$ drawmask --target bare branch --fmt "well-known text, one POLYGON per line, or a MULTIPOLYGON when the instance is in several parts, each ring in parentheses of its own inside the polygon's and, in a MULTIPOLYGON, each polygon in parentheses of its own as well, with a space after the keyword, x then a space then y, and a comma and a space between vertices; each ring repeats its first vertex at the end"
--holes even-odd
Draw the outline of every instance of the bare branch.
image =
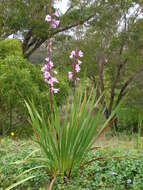
MULTIPOLYGON (((88 21, 89 20, 93 17, 94 17, 94 14, 91 15, 86 18, 86 19, 76 22, 75 23, 64 27, 56 30, 55 32, 51 33, 50 37, 49 35, 48 38, 54 37, 56 34, 66 31, 79 25, 81 25, 88 21)), ((33 44, 34 46, 35 47, 31 48, 31 50, 27 51, 28 52, 24 51, 24 57, 28 57, 27 58, 37 49, 48 39, 46 37, 42 39, 38 40, 40 39, 37 40, 35 36, 35 39, 34 39, 36 43, 35 45, 34 44, 34 42, 33 40, 32 46, 33 44)), ((27 50, 30 48, 25 49, 27 50)), ((30 45, 31 47, 31 44, 30 45)))
POLYGON ((121 89, 116 102, 116 106, 117 106, 124 95, 125 93, 126 88, 128 87, 131 82, 135 79, 137 75, 141 74, 143 71, 143 67, 141 70, 137 71, 135 71, 131 77, 125 82, 121 89))

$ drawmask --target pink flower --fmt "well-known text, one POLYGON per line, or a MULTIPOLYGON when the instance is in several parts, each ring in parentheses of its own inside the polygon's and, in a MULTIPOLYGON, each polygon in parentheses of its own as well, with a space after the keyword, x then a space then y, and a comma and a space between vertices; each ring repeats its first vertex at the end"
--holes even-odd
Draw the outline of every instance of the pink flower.
POLYGON ((73 59, 72 64, 73 71, 72 72, 68 72, 69 81, 70 80, 74 79, 73 80, 74 84, 74 88, 76 85, 78 80, 79 82, 80 79, 77 75, 77 74, 80 70, 80 66, 82 63, 82 61, 77 58, 82 57, 83 57, 83 53, 80 49, 79 52, 77 48, 76 49, 72 51, 70 55, 70 59, 73 59))
POLYGON ((57 17, 59 17, 59 14, 57 10, 56 10, 54 14, 53 15, 57 17))
POLYGON ((54 28, 54 29, 58 27, 60 23, 60 21, 58 20, 53 19, 52 22, 52 28, 54 28))
POLYGON ((82 63, 82 61, 78 60, 78 65, 81 65, 82 63))
POLYGON ((50 22, 51 22, 52 18, 50 15, 46 15, 45 20, 45 21, 50 22))
POLYGON ((48 57, 46 58, 45 59, 47 63, 46 66, 47 64, 47 69, 52 69, 54 65, 53 66, 53 62, 49 59, 51 58, 48 57))
POLYGON ((50 60, 49 56, 48 58, 47 56, 45 59, 46 62, 49 62, 50 60))
POLYGON ((78 72, 80 71, 80 67, 77 63, 75 66, 75 71, 78 72))
POLYGON ((52 86, 51 91, 56 94, 57 93, 59 92, 59 89, 55 88, 54 89, 52 86))
POLYGON ((73 73, 72 72, 68 72, 69 81, 70 79, 71 81, 73 77, 73 73))
POLYGON ((41 70, 43 73, 46 72, 48 68, 46 64, 41 68, 41 70))
POLYGON ((80 81, 80 78, 78 77, 77 76, 76 81, 80 81))
POLYGON ((47 83, 51 86, 53 87, 53 80, 51 79, 49 79, 47 83))
POLYGON ((50 73, 46 71, 44 74, 44 76, 47 80, 48 79, 51 77, 50 73))
POLYGON ((78 55, 79 57, 83 57, 83 52, 80 50, 78 53, 78 55))
POLYGON ((48 84, 50 84, 53 88, 53 84, 54 82, 58 83, 58 80, 56 78, 52 77, 51 77, 48 82, 48 84))
POLYGON ((71 60, 75 55, 76 57, 76 51, 74 49, 71 53, 70 58, 71 60))
MULTIPOLYGON (((46 83, 48 83, 50 91, 50 92, 57 93, 58 93, 59 89, 55 88, 53 88, 53 84, 56 83, 58 83, 58 80, 50 74, 57 74, 57 71, 54 70, 53 72, 52 69, 54 67, 53 63, 50 58, 51 57, 46 57, 45 59, 46 63, 41 69, 41 70, 43 73, 45 80, 46 83)), ((50 22, 51 27, 53 28, 57 28, 59 26, 60 22, 61 21, 54 19, 57 17, 59 17, 58 11, 56 9, 55 12, 51 15, 47 14, 49 15, 46 15, 45 20, 46 22, 50 22)), ((49 41, 48 46, 48 52, 51 52, 52 50, 51 46, 52 47, 51 41, 49 41)))
POLYGON ((54 82, 58 83, 58 80, 54 77, 51 78, 53 81, 54 82))
POLYGON ((48 63, 48 69, 52 69, 54 65, 53 64, 51 61, 49 62, 48 63))

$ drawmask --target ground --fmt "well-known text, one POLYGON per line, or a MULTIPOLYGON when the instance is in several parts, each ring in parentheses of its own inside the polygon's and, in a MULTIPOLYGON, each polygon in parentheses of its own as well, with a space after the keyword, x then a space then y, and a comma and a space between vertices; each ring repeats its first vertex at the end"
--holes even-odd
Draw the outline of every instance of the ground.
MULTIPOLYGON (((128 189, 143 190, 143 158, 142 143, 138 143, 136 136, 129 136, 122 134, 112 137, 109 135, 104 136, 96 142, 94 149, 90 152, 86 159, 82 168, 78 173, 74 173, 71 179, 60 177, 56 179, 54 184, 53 189, 58 190, 99 190, 124 190, 128 189)), ((22 190, 44 190, 48 189, 49 181, 50 183, 51 177, 46 170, 42 168, 32 170, 30 169, 36 167, 40 164, 33 160, 32 162, 25 162, 24 159, 39 147, 31 139, 19 139, 15 137, 6 137, 0 139, 0 175, 0 190, 5 190, 9 186, 19 181, 31 176, 35 177, 13 189, 22 190)), ((33 159, 35 155, 40 155, 40 153, 34 153, 33 159)))

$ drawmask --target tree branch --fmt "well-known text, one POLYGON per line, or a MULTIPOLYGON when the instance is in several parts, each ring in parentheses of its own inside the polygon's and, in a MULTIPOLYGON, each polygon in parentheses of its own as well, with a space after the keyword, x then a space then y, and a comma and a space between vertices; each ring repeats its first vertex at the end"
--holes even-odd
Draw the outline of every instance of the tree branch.
POLYGON ((29 41, 32 36, 32 30, 29 30, 25 37, 22 45, 23 53, 23 55, 25 51, 29 41))
POLYGON ((26 58, 27 58, 37 49, 44 43, 45 39, 41 40, 43 39, 39 39, 38 41, 37 39, 37 42, 32 49, 25 53, 24 56, 26 58))
MULTIPOLYGON (((105 55, 102 59, 101 63, 99 65, 99 84, 101 92, 102 93, 104 93, 104 87, 103 74, 105 62, 105 55)), ((106 118, 108 118, 108 110, 105 100, 105 96, 103 95, 101 99, 101 103, 105 109, 106 118)), ((97 88, 97 96, 99 94, 100 96, 100 92, 97 88)))
POLYGON ((116 102, 116 106, 117 106, 124 95, 126 89, 129 85, 135 78, 135 77, 143 72, 143 67, 141 70, 137 71, 135 71, 131 77, 125 82, 121 89, 116 102))
MULTIPOLYGON (((28 52, 29 47, 28 49, 27 47, 27 51, 24 52, 24 57, 27 57, 28 58, 35 50, 39 48, 42 44, 43 43, 49 38, 51 38, 55 36, 56 34, 66 31, 79 25, 82 25, 83 24, 95 16, 95 14, 91 14, 91 15, 86 18, 86 19, 76 22, 73 24, 66 26, 62 28, 58 29, 52 33, 51 34, 51 35, 46 38, 40 39, 40 42, 38 39, 38 41, 33 48, 29 51, 28 52)), ((34 40, 32 44, 32 45, 34 44, 34 40)), ((37 40, 35 37, 35 41, 37 40)), ((31 44, 30 45, 31 47, 31 44)))
POLYGON ((114 103, 115 91, 116 85, 120 77, 121 71, 123 67, 124 67, 127 62, 127 59, 125 59, 125 61, 121 64, 118 65, 117 69, 117 73, 115 79, 111 88, 110 105, 109 103, 108 113, 109 112, 108 114, 110 115, 112 111, 113 101, 114 103))

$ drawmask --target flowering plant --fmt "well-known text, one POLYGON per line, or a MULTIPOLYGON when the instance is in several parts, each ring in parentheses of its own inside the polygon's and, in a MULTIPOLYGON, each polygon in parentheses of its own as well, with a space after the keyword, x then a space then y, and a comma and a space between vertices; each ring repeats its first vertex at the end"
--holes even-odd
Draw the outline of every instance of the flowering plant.
MULTIPOLYGON (((70 58, 72 62, 72 71, 69 71, 68 74, 69 80, 73 80, 74 84, 74 96, 72 104, 67 103, 67 107, 65 109, 65 115, 63 124, 60 118, 60 112, 58 111, 58 107, 53 96, 52 99, 53 105, 51 115, 47 123, 43 115, 39 114, 35 106, 32 102, 28 103, 26 101, 26 105, 28 109, 32 123, 33 128, 36 130, 37 136, 37 142, 39 145, 42 152, 42 158, 38 159, 43 162, 45 167, 46 167, 53 177, 53 180, 59 174, 64 176, 71 177, 73 172, 78 170, 83 163, 85 155, 89 152, 96 139, 101 133, 105 131, 107 125, 111 119, 113 115, 107 120, 104 123, 101 130, 97 130, 104 110, 98 105, 102 97, 95 101, 96 90, 91 91, 88 96, 85 89, 82 84, 79 92, 75 90, 77 83, 80 79, 78 75, 82 61, 79 59, 83 57, 83 51, 76 49, 71 52, 70 58), (92 113, 96 107, 96 114, 93 118, 92 113), (70 112, 70 118, 68 117, 70 112)), ((45 82, 49 85, 49 89, 50 95, 53 93, 58 93, 59 89, 54 88, 54 84, 59 82, 58 81, 55 76, 58 73, 52 68, 54 67, 53 63, 50 58, 51 52, 51 41, 49 41, 48 50, 49 56, 45 59, 46 63, 41 69, 45 78, 45 82)), ((46 16, 45 20, 50 23, 53 28, 55 28, 59 25, 59 21, 54 18, 59 16, 56 11, 54 14, 46 16)))
POLYGON ((72 80, 73 78, 74 84, 74 90, 75 88, 78 80, 79 82, 80 78, 76 75, 80 72, 80 66, 82 62, 82 61, 78 59, 82 57, 83 57, 83 53, 80 49, 79 52, 77 48, 75 51, 74 49, 71 53, 70 58, 72 61, 72 71, 69 71, 68 74, 69 80, 72 80))
MULTIPOLYGON (((49 38, 48 47, 48 54, 49 54, 47 58, 45 59, 46 63, 42 68, 41 70, 43 73, 45 80, 45 81, 49 86, 49 92, 51 97, 52 92, 54 93, 58 93, 59 89, 53 87, 54 83, 58 83, 58 82, 57 78, 53 76, 53 74, 57 75, 57 71, 56 70, 52 70, 54 66, 53 62, 51 60, 50 55, 51 57, 52 47, 52 43, 50 39, 49 38)), ((51 15, 46 15, 45 20, 47 22, 51 23, 52 28, 57 28, 60 22, 61 21, 54 19, 58 17, 59 17, 58 11, 57 10, 51 15)))
MULTIPOLYGON (((58 81, 56 77, 53 75, 57 75, 57 71, 55 70, 53 70, 54 65, 52 61, 51 60, 52 47, 52 43, 51 39, 49 39, 48 44, 48 55, 45 60, 46 62, 44 66, 43 66, 41 70, 43 73, 45 80, 45 81, 49 86, 49 97, 50 107, 51 113, 53 109, 52 102, 52 96, 53 92, 55 94, 59 92, 59 89, 58 88, 54 88, 54 83, 58 83, 58 81)), ((59 15, 57 10, 54 10, 56 11, 52 14, 50 14, 46 15, 45 20, 46 22, 50 23, 52 28, 56 29, 59 26, 60 22, 58 19, 59 15)))
POLYGON ((59 16, 57 9, 52 15, 48 15, 50 14, 46 15, 45 20, 45 21, 50 23, 52 28, 54 28, 54 29, 58 27, 60 23, 60 20, 57 19, 59 16))
POLYGON ((59 89, 53 87, 54 85, 54 83, 58 83, 58 82, 57 78, 53 76, 53 74, 57 75, 57 71, 56 70, 52 70, 54 65, 53 64, 53 63, 48 56, 45 60, 46 60, 46 64, 42 67, 41 72, 42 70, 45 80, 45 82, 49 85, 50 93, 58 93, 59 89))
POLYGON ((48 170, 54 178, 58 175, 66 176, 70 178, 75 170, 77 172, 81 165, 84 165, 84 159, 86 155, 87 155, 98 136, 106 129, 107 124, 111 118, 105 121, 103 125, 101 130, 99 130, 99 124, 103 115, 103 111, 101 107, 97 109, 101 97, 95 102, 95 98, 96 90, 91 91, 88 97, 84 87, 80 85, 80 91, 75 91, 75 95, 72 103, 70 104, 68 103, 65 109, 65 114, 64 121, 61 122, 60 116, 60 112, 58 111, 58 107, 54 100, 53 108, 53 112, 51 117, 48 122, 48 125, 43 115, 40 114, 32 102, 26 104, 29 111, 30 116, 32 123, 33 128, 37 131, 37 142, 39 145, 42 152, 42 158, 36 158, 40 161, 42 160, 45 168, 46 166, 48 170), (97 110, 95 117, 92 116, 92 111, 96 108, 97 110), (68 117, 70 113, 70 118, 68 117))

